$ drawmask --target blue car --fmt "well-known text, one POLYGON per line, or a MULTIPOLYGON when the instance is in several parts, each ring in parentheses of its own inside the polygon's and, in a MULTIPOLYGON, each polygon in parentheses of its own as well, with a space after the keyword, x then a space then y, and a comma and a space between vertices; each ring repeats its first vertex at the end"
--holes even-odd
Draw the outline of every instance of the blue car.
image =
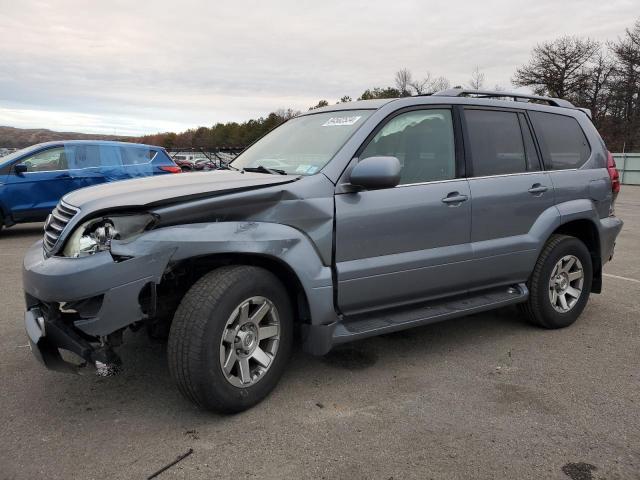
POLYGON ((163 148, 146 145, 121 142, 103 141, 66 141, 42 143, 20 150, 0 159, 0 229, 19 223, 38 221, 44 221, 63 195, 77 189, 103 183, 138 177, 181 172, 180 168, 176 165, 163 148))

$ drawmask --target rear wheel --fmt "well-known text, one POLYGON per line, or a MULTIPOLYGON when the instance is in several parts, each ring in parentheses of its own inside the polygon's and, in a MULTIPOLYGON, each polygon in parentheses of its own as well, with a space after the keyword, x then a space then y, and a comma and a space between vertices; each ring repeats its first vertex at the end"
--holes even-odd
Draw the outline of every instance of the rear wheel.
POLYGON ((531 277, 528 283, 530 294, 528 301, 522 307, 525 314, 531 322, 546 328, 560 328, 568 326, 575 322, 586 305, 591 289, 593 268, 590 254, 584 243, 574 237, 563 235, 553 235, 547 243, 539 257, 531 277))
POLYGON ((238 412, 251 407, 267 396, 277 383, 283 372, 291 351, 293 322, 291 305, 285 288, 275 276, 264 269, 248 266, 231 266, 217 269, 201 278, 186 294, 176 312, 169 336, 168 353, 170 372, 185 396, 204 408, 222 412, 238 412))

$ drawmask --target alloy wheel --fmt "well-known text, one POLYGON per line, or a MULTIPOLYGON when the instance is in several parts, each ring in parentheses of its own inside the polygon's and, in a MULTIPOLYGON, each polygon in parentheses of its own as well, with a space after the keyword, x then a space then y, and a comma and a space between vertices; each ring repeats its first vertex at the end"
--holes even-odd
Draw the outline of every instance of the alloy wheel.
POLYGON ((551 304, 555 310, 561 313, 567 313, 575 306, 581 296, 584 282, 584 274, 582 264, 576 256, 572 255, 565 255, 557 262, 552 271, 549 283, 549 297, 551 304))
POLYGON ((273 364, 277 353, 280 336, 280 322, 276 306, 268 299, 261 296, 256 296, 245 300, 235 308, 226 323, 220 346, 220 365, 225 378, 233 385, 240 388, 244 388, 252 386, 260 380, 273 364))

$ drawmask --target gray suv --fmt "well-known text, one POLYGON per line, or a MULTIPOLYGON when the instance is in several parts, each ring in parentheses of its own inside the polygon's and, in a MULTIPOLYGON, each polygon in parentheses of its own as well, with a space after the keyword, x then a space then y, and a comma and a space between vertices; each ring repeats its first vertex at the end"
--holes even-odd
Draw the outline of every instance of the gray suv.
POLYGON ((614 216, 614 202, 619 186, 614 162, 586 112, 563 100, 509 93, 450 90, 427 96, 346 103, 311 111, 286 122, 247 149, 224 170, 138 179, 81 189, 64 196, 45 225, 45 241, 33 245, 24 258, 25 322, 34 355, 50 368, 71 371, 88 362, 102 374, 115 373, 121 362, 116 352, 126 329, 146 328, 150 335, 167 338, 170 372, 184 395, 206 409, 228 412, 246 410, 269 394, 281 376, 294 343, 311 354, 322 355, 338 344, 518 303, 528 320, 547 329, 570 326, 584 309, 590 294, 602 291, 602 265, 611 258, 623 222, 614 216))

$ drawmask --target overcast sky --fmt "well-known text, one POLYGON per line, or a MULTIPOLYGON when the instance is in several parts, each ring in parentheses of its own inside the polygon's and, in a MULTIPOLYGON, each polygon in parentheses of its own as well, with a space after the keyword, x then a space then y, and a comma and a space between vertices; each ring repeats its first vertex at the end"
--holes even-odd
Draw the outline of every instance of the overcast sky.
POLYGON ((565 34, 584 35, 600 40, 615 39, 640 15, 640 0, 495 0, 429 1, 425 0, 349 1, 326 0, 246 1, 178 0, 132 1, 0 0, 0 125, 97 133, 136 134, 185 129, 222 121, 240 121, 261 116, 281 107, 305 110, 322 98, 334 102, 345 94, 355 98, 368 87, 392 85, 394 72, 406 66, 419 78, 426 72, 451 79, 452 84, 466 84, 476 64, 485 73, 487 86, 502 85, 509 88, 513 69, 527 61, 533 45, 565 34))

